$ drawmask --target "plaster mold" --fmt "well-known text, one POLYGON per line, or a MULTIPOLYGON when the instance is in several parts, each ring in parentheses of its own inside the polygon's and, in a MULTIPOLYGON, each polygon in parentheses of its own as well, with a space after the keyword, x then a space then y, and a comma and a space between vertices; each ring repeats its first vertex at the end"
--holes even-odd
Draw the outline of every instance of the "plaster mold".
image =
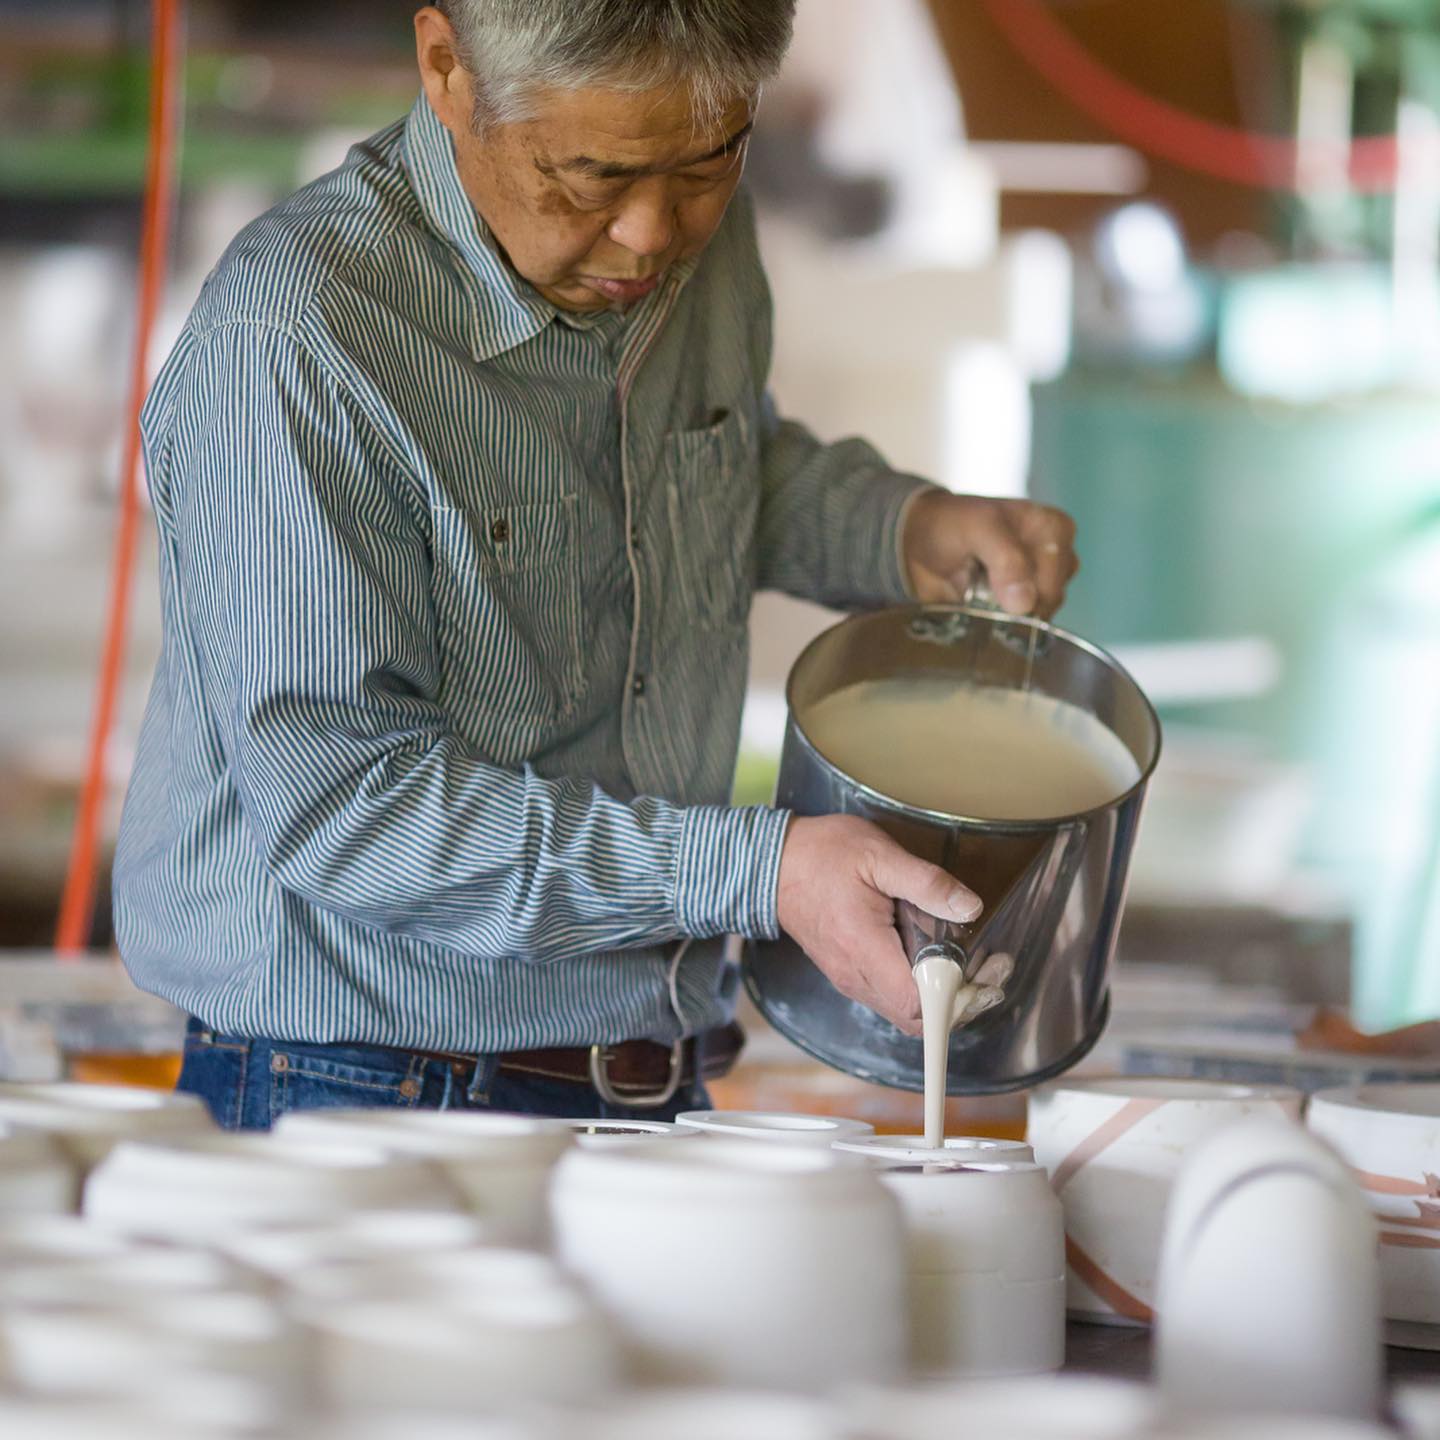
POLYGON ((953 1440, 960 1435, 1011 1440, 1148 1440, 1156 1433, 1158 1414, 1153 1388, 1142 1383, 1080 1375, 1055 1375, 1016 1380, 997 1380, 899 1390, 868 1390, 855 1393, 847 1410, 867 1440, 953 1440))
POLYGON ((554 1165, 573 1143, 572 1132, 565 1121, 538 1117, 473 1111, 333 1110, 290 1113, 280 1120, 276 1133, 283 1138, 321 1147, 359 1142, 383 1147, 397 1155, 423 1157, 443 1170, 498 1243, 541 1246, 548 1242, 549 1228, 546 1198, 554 1165))
POLYGON ((553 1200, 559 1258, 584 1280, 630 1335, 637 1372, 649 1382, 821 1390, 845 1381, 891 1381, 903 1371, 907 1346, 904 1235, 899 1207, 872 1170, 857 1160, 815 1147, 712 1141, 706 1143, 573 1152, 558 1168, 553 1200))
POLYGON ((588 1440, 739 1440, 851 1440, 851 1432, 843 1428, 837 1415, 823 1402, 785 1393, 736 1390, 678 1389, 635 1393, 617 1400, 568 1433, 582 1432, 588 1440))
POLYGON ((865 1135, 835 1140, 833 1148, 841 1152, 859 1154, 879 1166, 923 1164, 965 1164, 979 1162, 1035 1162, 1035 1156, 1032 1147, 1023 1141, 990 1137, 946 1137, 940 1147, 927 1147, 923 1135, 865 1135))
POLYGON ((461 1208, 461 1197, 437 1166, 415 1157, 394 1155, 378 1145, 308 1147, 268 1135, 218 1134, 160 1142, 122 1141, 91 1174, 85 1185, 82 1208, 86 1217, 125 1234, 170 1241, 208 1242, 224 1238, 237 1228, 317 1222, 352 1211, 423 1208, 453 1210, 461 1208))
POLYGON ((715 1139, 749 1141, 828 1148, 838 1141, 853 1139, 873 1134, 873 1127, 867 1122, 833 1116, 774 1112, 712 1110, 684 1112, 677 1116, 677 1123, 715 1139))
POLYGON ((621 1384, 620 1358, 609 1319, 574 1287, 552 1287, 521 1293, 369 1300, 309 1307, 302 1314, 314 1344, 317 1388, 330 1405, 361 1415, 391 1409, 475 1415, 531 1404, 592 1402, 621 1384))
POLYGON ((1440 1327, 1440 1082, 1374 1085, 1322 1091, 1311 1098, 1306 1120, 1311 1130, 1334 1146, 1351 1168, 1378 1223, 1383 1313, 1391 1320, 1440 1327))
POLYGON ((1114 1323, 1147 1324, 1153 1321, 1157 1270, 1168 1195, 1187 1151, 1206 1136, 1255 1114, 1298 1120, 1302 1101, 1298 1091, 1173 1079, 1118 1078, 1067 1081, 1044 1088, 1031 1097, 1028 1137, 1064 1208, 1068 1269, 1067 1308, 1076 1317, 1114 1323))
POLYGON ((50 1135, 22 1130, 6 1133, 0 1129, 0 1216, 31 1216, 58 1215, 74 1211, 78 1194, 77 1166, 73 1157, 50 1135))
POLYGON ((575 1144, 581 1148, 594 1149, 635 1143, 646 1144, 677 1139, 697 1139, 701 1133, 697 1128, 668 1122, 631 1119, 588 1119, 581 1118, 563 1121, 571 1130, 575 1144))
POLYGON ((120 1140, 218 1133, 204 1102, 192 1095, 130 1086, 69 1083, 42 1084, 12 1082, 0 1084, 0 1125, 48 1132, 86 1169, 98 1164, 120 1140))
POLYGON ((1218 1414, 1312 1416, 1374 1422, 1381 1408, 1383 1367, 1375 1225, 1360 1191, 1337 1154, 1305 1130, 1280 1118, 1259 1116, 1211 1135, 1191 1149, 1173 1190, 1162 1252, 1155 1347, 1156 1374, 1165 1408, 1181 1416, 1218 1414))
POLYGON ((1065 1338, 1065 1268, 1062 1213, 1043 1169, 1031 1162, 895 1166, 880 1169, 879 1179, 900 1203, 906 1222, 912 1370, 922 1376, 958 1378, 1031 1374, 1057 1370, 1063 1365, 1065 1338))

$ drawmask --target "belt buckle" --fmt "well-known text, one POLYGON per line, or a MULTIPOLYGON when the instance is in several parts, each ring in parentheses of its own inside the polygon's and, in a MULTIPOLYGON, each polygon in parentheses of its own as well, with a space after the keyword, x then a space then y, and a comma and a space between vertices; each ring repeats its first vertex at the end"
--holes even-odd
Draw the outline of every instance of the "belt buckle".
POLYGON ((666 1105, 676 1094, 680 1086, 684 1063, 684 1039, 678 1039, 672 1044, 666 1084, 659 1090, 649 1094, 633 1095, 620 1095, 610 1084, 607 1068, 609 1056, 607 1048, 597 1043, 590 1046, 589 1063, 590 1081, 602 1100, 608 1104, 639 1109, 653 1109, 666 1105))

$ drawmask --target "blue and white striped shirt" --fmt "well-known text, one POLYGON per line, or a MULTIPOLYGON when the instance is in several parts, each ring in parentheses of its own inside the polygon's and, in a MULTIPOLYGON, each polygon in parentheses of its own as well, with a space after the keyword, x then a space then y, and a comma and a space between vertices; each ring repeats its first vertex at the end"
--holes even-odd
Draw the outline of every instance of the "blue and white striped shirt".
POLYGON ((238 236, 208 281, 145 407, 146 467, 159 532, 164 638, 118 841, 114 904, 120 949, 135 980, 223 1031, 294 1040, 375 1043, 474 1052, 676 1035, 666 948, 691 936, 676 987, 687 1033, 725 1018, 723 934, 774 935, 783 812, 728 806, 747 663, 747 616, 754 589, 769 586, 841 607, 883 603, 905 594, 897 543, 902 508, 918 487, 857 440, 827 446, 775 415, 766 395, 771 313, 747 200, 739 196, 704 255, 623 316, 561 314, 509 270, 462 190, 449 137, 421 98, 408 117, 354 149, 342 167, 271 210, 238 236))

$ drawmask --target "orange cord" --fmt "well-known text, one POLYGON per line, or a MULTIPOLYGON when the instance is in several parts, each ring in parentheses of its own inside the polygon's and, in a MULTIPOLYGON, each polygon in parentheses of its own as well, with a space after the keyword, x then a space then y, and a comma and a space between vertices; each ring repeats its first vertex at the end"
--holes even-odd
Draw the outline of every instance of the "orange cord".
POLYGON ((147 392, 150 343, 166 277, 174 196, 181 65, 180 33, 182 0, 153 0, 149 124, 136 325, 123 451, 118 524, 113 550, 110 600, 84 778, 54 945, 60 954, 79 955, 89 943, 93 920, 98 835, 108 780, 107 762, 125 653, 139 517, 140 413, 147 392))
MULTIPOLYGON (((990 18, 1014 50, 1071 104, 1113 134, 1143 152, 1213 178, 1262 189, 1293 191, 1298 187, 1301 147, 1292 139, 1257 134, 1198 117, 1147 94, 1102 65, 1039 0, 983 0, 990 18)), ((1357 138, 1345 147, 1351 186, 1368 194, 1393 190, 1398 166, 1398 146, 1393 135, 1357 138)))

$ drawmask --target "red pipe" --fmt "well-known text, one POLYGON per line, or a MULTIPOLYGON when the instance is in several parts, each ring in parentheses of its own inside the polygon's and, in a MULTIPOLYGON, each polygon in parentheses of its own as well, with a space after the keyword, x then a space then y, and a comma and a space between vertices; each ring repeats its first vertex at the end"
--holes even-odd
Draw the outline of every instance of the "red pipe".
MULTIPOLYGON (((1200 118, 1149 95, 1101 64, 1039 0, 982 0, 992 22, 1021 57, 1077 109, 1127 143, 1152 156, 1214 178, 1256 188, 1291 191, 1296 190, 1302 148, 1292 139, 1258 134, 1200 118)), ((1393 135, 1359 138, 1346 145, 1350 183, 1357 190, 1370 193, 1393 190, 1397 171, 1397 144, 1393 135)))
POLYGON ((153 0, 149 123, 135 337, 133 345, 121 474, 118 524, 113 548, 110 599, 85 771, 54 945, 61 954, 80 954, 89 944, 93 918, 98 840, 108 776, 107 756, 111 741, 125 653, 140 510, 139 491, 141 452, 139 419, 148 384, 148 355, 166 276, 175 187, 175 160, 180 109, 182 0, 153 0))

